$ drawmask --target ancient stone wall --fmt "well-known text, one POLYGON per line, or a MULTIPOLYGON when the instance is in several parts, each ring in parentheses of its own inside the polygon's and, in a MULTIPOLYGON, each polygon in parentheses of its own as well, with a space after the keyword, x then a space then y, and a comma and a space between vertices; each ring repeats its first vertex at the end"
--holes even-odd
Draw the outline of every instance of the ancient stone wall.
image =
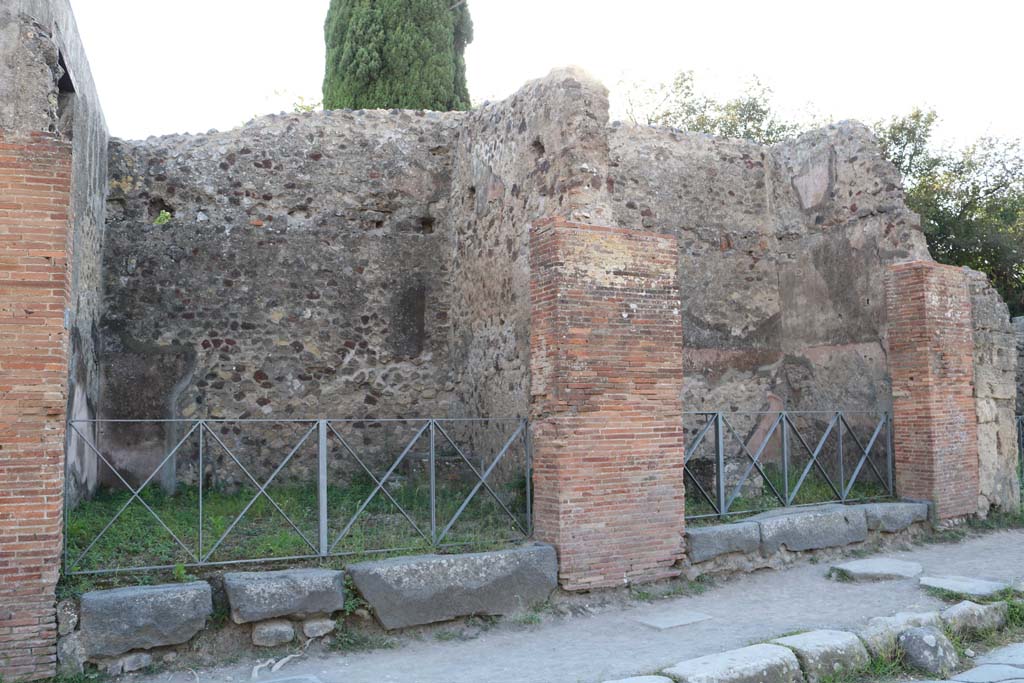
MULTIPOLYGON (((68 414, 71 419, 93 419, 99 399, 98 324, 100 316, 102 276, 100 270, 104 222, 108 134, 86 56, 79 37, 73 15, 66 0, 13 0, 0 10, 0 50, 4 51, 0 71, 0 129, 11 132, 49 132, 72 144, 72 175, 70 215, 73 221, 70 254, 71 295, 68 300, 69 362, 68 414)), ((68 442, 68 493, 72 500, 92 490, 97 482, 96 459, 80 439, 68 442)), ((81 430, 88 432, 91 425, 81 424, 81 430)))
MULTIPOLYGON (((606 90, 576 70, 561 70, 528 85, 507 100, 466 113, 420 115, 410 112, 331 112, 260 119, 237 131, 193 137, 175 136, 112 146, 111 244, 107 251, 107 402, 108 417, 309 417, 314 410, 347 417, 442 414, 475 417, 524 416, 529 402, 528 232, 533 221, 550 216, 672 234, 680 243, 681 312, 686 345, 684 401, 688 410, 863 410, 878 414, 890 409, 882 274, 885 264, 928 256, 916 217, 902 204, 898 178, 866 127, 846 122, 773 147, 649 127, 609 124, 606 90), (408 357, 392 346, 403 319, 398 299, 407 295, 415 319, 417 287, 424 289, 424 352, 408 357), (143 395, 136 390, 143 366, 153 368, 143 395), (164 209, 175 217, 163 225, 152 224, 164 209)), ((146 467, 174 441, 172 434, 111 434, 139 457, 139 443, 150 443, 146 467)))
POLYGON ((1016 413, 1019 415, 1024 415, 1024 317, 1016 317, 1012 322, 1017 344, 1017 355, 1018 359, 1017 370, 1017 386, 1016 413))
POLYGON ((974 344, 974 392, 978 425, 979 489, 978 514, 985 516, 992 508, 1004 511, 1020 510, 1020 488, 1018 478, 1017 430, 1014 417, 1017 389, 1017 342, 1007 306, 998 293, 989 283, 986 274, 970 269, 964 269, 970 289, 974 344))
MULTIPOLYGON (((104 329, 104 418, 376 418, 445 416, 450 413, 452 363, 449 347, 449 240, 445 233, 452 143, 462 114, 333 111, 324 113, 266 117, 231 132, 112 144, 104 329)), ((159 426, 128 427, 107 439, 123 466, 137 476, 150 473, 176 436, 159 426)), ((287 452, 287 444, 262 435, 243 435, 233 427, 223 429, 233 445, 266 446, 252 464, 267 474, 287 452)), ((194 460, 179 465, 178 480, 195 481, 194 460)))
POLYGON ((528 234, 531 221, 547 216, 561 216, 586 222, 604 219, 603 170, 607 163, 607 92, 579 71, 563 70, 531 83, 504 102, 486 104, 468 114, 462 122, 453 157, 453 190, 450 204, 449 227, 453 248, 452 285, 452 348, 459 406, 470 414, 488 416, 529 414, 529 305, 528 234))
POLYGON ((98 399, 96 328, 98 312, 107 132, 68 1, 14 0, 0 8, 0 328, 0 550, 0 679, 13 680, 48 678, 54 674, 56 632, 54 594, 61 559, 64 489, 72 500, 96 485, 95 459, 86 450, 67 443, 67 478, 65 482, 65 416, 89 418, 98 399))
POLYGON ((897 173, 881 157, 877 142, 866 127, 847 121, 772 147, 657 128, 614 127, 611 134, 612 173, 610 181, 616 224, 668 232, 679 237, 686 362, 686 410, 777 410, 784 406, 794 410, 889 410, 890 398, 883 342, 885 331, 883 268, 888 263, 928 256, 917 218, 902 204, 897 173))

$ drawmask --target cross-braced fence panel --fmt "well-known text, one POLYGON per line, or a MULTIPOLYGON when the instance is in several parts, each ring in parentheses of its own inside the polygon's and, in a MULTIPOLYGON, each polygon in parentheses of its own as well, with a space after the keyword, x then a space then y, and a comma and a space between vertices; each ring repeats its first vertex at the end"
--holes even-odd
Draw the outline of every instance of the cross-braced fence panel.
POLYGON ((97 460, 105 485, 90 498, 70 501, 66 508, 65 572, 71 574, 214 565, 431 550, 454 547, 495 547, 529 538, 532 526, 529 489, 530 451, 526 421, 517 419, 318 420, 74 421, 69 424, 69 439, 76 439, 97 460), (143 442, 125 437, 139 434, 148 439, 145 462, 129 462, 133 451, 123 445, 143 442))
POLYGON ((848 502, 891 496, 893 492, 890 431, 891 425, 887 416, 850 412, 705 412, 684 414, 684 425, 687 435, 685 475, 687 519, 723 518, 780 507, 835 501, 848 502))

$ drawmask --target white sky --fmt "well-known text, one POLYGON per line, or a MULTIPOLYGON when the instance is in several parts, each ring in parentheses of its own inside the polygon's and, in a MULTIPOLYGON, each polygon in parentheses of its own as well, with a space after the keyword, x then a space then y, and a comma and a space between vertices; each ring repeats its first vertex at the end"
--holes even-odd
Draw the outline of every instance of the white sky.
MULTIPOLYGON (((967 142, 982 134, 1024 138, 1024 57, 1024 3, 1015 0, 929 1, 892 0, 707 2, 655 0, 469 0, 476 35, 466 54, 472 100, 499 99, 557 66, 579 64, 614 90, 624 80, 663 81, 682 68, 696 70, 699 88, 721 97, 736 94, 753 74, 774 89, 776 103, 783 112, 870 121, 907 111, 916 104, 934 106, 942 117, 941 138, 950 143, 967 142)), ((112 135, 127 137, 233 128, 255 115, 289 110, 299 96, 319 101, 324 55, 322 27, 328 0, 72 0, 112 135)))

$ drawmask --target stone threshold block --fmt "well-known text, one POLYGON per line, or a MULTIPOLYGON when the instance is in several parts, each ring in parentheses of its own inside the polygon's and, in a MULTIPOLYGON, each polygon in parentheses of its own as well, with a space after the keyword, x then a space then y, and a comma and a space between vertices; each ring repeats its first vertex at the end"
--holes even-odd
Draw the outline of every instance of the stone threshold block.
POLYGON ((86 657, 114 657, 133 650, 181 644, 188 641, 205 626, 207 619, 212 613, 212 590, 207 582, 197 581, 192 583, 129 587, 85 593, 80 599, 80 626, 82 643, 86 657))
POLYGON ((806 677, 808 683, 818 683, 844 672, 855 672, 867 666, 869 662, 869 656, 865 647, 859 638, 853 633, 835 630, 817 630, 773 640, 772 643, 789 648, 795 653, 806 677))
POLYGON ((1011 587, 1008 583, 960 576, 923 576, 919 581, 921 587, 932 588, 973 597, 990 597, 1011 587))
POLYGON ((224 574, 224 585, 231 611, 232 620, 239 624, 254 622, 289 616, 301 619, 313 615, 327 615, 343 609, 345 600, 344 575, 342 571, 310 568, 262 572, 229 572, 224 574))
POLYGON ((829 577, 840 581, 866 582, 915 578, 921 574, 923 569, 920 563, 886 558, 874 558, 870 559, 856 560, 834 565, 829 569, 829 577))
POLYGON ((390 630, 444 621, 471 615, 503 615, 525 610, 548 599, 557 586, 558 565, 554 547, 542 543, 485 553, 411 556, 355 564, 348 567, 348 572, 360 594, 369 605, 383 627, 390 630))
POLYGON ((662 671, 678 683, 803 683, 803 677, 797 657, 789 648, 772 644, 759 644, 684 661, 662 671))

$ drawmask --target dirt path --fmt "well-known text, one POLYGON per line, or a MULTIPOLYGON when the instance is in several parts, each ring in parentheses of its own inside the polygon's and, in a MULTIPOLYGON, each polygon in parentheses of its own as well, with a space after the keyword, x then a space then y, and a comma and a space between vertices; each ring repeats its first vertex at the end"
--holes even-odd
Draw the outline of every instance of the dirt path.
MULTIPOLYGON (((391 681, 405 683, 590 683, 655 671, 685 659, 749 644, 797 630, 816 628, 855 629, 869 618, 904 611, 922 611, 940 608, 943 603, 918 589, 916 580, 863 584, 839 583, 824 578, 829 564, 804 564, 782 571, 765 571, 724 582, 701 594, 583 616, 551 620, 534 627, 499 626, 470 641, 443 642, 433 639, 406 642, 399 649, 294 661, 277 674, 260 676, 259 680, 268 683, 276 681, 338 683, 377 683, 391 681), (635 621, 638 616, 658 614, 664 616, 677 610, 698 612, 712 617, 701 622, 660 631, 635 621)), ((921 562, 926 572, 1008 580, 1024 577, 1024 531, 1002 531, 952 544, 929 545, 878 555, 921 562)), ((250 680, 251 664, 197 672, 201 683, 237 682, 250 680)), ((156 675, 142 679, 146 683, 195 683, 192 673, 156 675)))

